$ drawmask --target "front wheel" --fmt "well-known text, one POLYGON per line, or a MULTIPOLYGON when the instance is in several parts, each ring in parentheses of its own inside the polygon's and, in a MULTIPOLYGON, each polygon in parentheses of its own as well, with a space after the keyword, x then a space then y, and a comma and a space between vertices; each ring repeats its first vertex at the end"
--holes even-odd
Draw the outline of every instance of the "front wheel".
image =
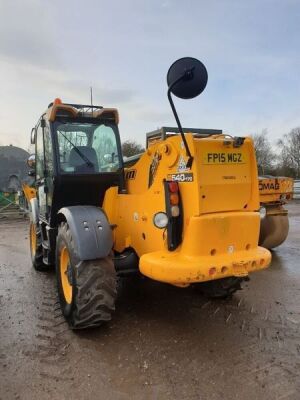
POLYGON ((230 297, 234 293, 239 290, 241 290, 241 282, 246 278, 231 277, 225 278, 204 282, 196 285, 197 290, 205 296, 211 298, 225 298, 230 297))
POLYGON ((32 221, 30 223, 30 230, 29 234, 30 240, 30 248, 32 264, 36 271, 45 271, 49 269, 49 268, 43 261, 43 260, 42 237, 40 227, 32 221))
POLYGON ((59 298, 63 314, 72 329, 80 329, 99 326, 104 322, 111 319, 111 315, 115 308, 115 302, 117 294, 116 285, 116 274, 111 255, 101 259, 85 261, 79 260, 76 250, 74 247, 71 233, 67 223, 64 222, 60 225, 57 238, 56 255, 56 270, 59 298))

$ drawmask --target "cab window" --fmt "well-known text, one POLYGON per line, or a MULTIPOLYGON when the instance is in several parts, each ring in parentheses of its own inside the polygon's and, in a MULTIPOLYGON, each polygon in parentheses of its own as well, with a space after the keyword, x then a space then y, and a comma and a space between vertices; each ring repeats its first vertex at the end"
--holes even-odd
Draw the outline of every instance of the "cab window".
POLYGON ((39 124, 36 131, 36 179, 38 180, 43 178, 44 176, 44 158, 43 139, 43 130, 40 124, 39 124))
POLYGON ((120 163, 115 132, 116 126, 102 123, 96 124, 72 122, 56 122, 55 127, 58 141, 60 169, 61 173, 74 174, 86 174, 117 171, 120 167, 120 163))

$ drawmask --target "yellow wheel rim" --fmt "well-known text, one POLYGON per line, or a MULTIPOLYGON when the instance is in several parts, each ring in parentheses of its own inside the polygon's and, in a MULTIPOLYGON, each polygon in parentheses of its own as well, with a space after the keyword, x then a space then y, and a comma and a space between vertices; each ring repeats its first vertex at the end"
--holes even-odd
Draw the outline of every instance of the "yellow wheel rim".
POLYGON ((64 246, 61 251, 60 256, 60 274, 62 286, 63 291, 65 299, 68 304, 71 304, 72 298, 72 286, 70 283, 70 275, 69 277, 70 269, 70 258, 68 250, 66 246, 64 246))
POLYGON ((30 235, 31 251, 33 256, 35 256, 36 252, 37 243, 36 234, 36 228, 34 223, 31 223, 30 228, 30 235))

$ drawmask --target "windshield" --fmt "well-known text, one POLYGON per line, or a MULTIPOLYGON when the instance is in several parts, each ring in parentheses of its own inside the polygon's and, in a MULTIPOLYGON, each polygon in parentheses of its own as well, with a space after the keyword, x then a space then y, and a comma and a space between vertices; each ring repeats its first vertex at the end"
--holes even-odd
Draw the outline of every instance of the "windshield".
POLYGON ((90 123, 68 122, 56 122, 54 126, 56 130, 59 150, 59 154, 60 172, 65 173, 72 174, 76 173, 81 174, 86 174, 106 172, 113 172, 118 170, 120 166, 116 136, 115 134, 116 126, 111 124, 104 124, 103 122, 98 124, 90 123))

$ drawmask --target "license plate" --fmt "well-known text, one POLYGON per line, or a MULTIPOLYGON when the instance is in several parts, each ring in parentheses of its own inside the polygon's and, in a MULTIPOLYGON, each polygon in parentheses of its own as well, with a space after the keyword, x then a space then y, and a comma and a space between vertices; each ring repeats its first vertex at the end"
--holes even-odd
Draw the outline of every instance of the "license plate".
POLYGON ((243 153, 239 152, 212 152, 208 152, 204 154, 204 164, 244 164, 245 162, 245 158, 243 153))
POLYGON ((247 263, 240 262, 242 263, 233 263, 233 272, 234 276, 239 277, 247 276, 248 274, 247 267, 246 269, 247 263))

